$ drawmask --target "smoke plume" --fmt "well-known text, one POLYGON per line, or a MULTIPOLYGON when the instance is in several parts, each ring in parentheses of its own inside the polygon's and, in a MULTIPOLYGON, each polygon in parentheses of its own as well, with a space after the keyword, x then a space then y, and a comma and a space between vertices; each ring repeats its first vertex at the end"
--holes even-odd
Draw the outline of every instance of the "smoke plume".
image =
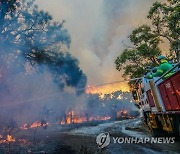
MULTIPOLYGON (((155 0, 91 0, 86 1, 82 0, 58 0, 44 1, 36 0, 37 4, 43 9, 48 11, 58 20, 64 19, 67 21, 65 23, 71 35, 72 40, 71 49, 71 53, 79 58, 81 67, 86 74, 88 78, 88 83, 93 85, 121 80, 121 74, 115 70, 115 66, 114 61, 119 55, 127 45, 131 45, 127 38, 133 29, 141 25, 149 22, 146 17, 148 13, 150 7, 155 0)), ((165 1, 163 0, 157 0, 160 1, 165 1)))

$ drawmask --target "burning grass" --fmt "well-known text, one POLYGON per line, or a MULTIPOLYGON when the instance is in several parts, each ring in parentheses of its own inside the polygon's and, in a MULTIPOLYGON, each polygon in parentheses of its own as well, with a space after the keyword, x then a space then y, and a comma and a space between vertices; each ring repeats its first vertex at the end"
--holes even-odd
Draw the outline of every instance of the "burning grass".
POLYGON ((84 150, 85 152, 89 149, 85 149, 82 147, 85 141, 88 144, 90 140, 93 142, 95 148, 95 141, 90 138, 89 137, 85 139, 77 136, 65 134, 64 132, 69 131, 67 130, 72 129, 74 128, 70 125, 66 125, 66 130, 62 131, 59 131, 59 127, 57 130, 57 127, 51 128, 54 126, 50 126, 49 129, 42 131, 42 127, 37 126, 39 127, 33 128, 20 130, 16 132, 14 132, 14 135, 9 136, 11 135, 3 136, 1 133, 0 146, 0 153, 4 154, 9 153, 60 153, 68 153, 66 152, 75 153, 82 153, 84 150), (38 130, 36 138, 36 142, 34 142, 33 132, 38 129, 38 130), (64 141, 64 138, 66 138, 66 141, 64 141), (76 146, 72 145, 75 144, 76 146))
POLYGON ((42 127, 47 128, 49 125, 50 124, 44 121, 43 123, 43 121, 39 122, 38 121, 31 124, 27 124, 29 123, 22 124, 24 125, 19 128, 25 130, 33 128, 42 127))
MULTIPOLYGON (((89 149, 86 149, 86 144, 84 149, 84 146, 83 148, 84 140, 81 144, 82 138, 78 138, 78 136, 69 136, 71 137, 67 140, 71 143, 64 143, 64 137, 62 137, 63 134, 75 128, 87 126, 93 126, 96 124, 109 121, 112 118, 109 116, 87 116, 87 115, 80 112, 76 112, 75 110, 71 110, 66 113, 66 115, 64 115, 64 119, 61 119, 60 122, 56 123, 49 123, 44 120, 27 123, 24 124, 20 127, 17 126, 17 128, 13 130, 9 130, 9 126, 6 132, 0 134, 0 153, 32 153, 36 152, 47 153, 52 153, 52 151, 55 153, 65 150, 70 149, 70 151, 77 152, 79 153, 83 151, 89 151, 89 149), (78 142, 76 146, 80 145, 78 148, 74 147, 72 142, 72 138, 78 142)), ((117 116, 123 117, 124 116, 128 118, 130 115, 127 110, 119 110, 121 111, 117 112, 117 116)), ((89 143, 89 137, 87 141, 88 145, 89 143)), ((92 141, 94 142, 95 145, 94 138, 92 141)), ((95 150, 96 152, 96 149, 92 149, 95 150)))
POLYGON ((78 124, 90 122, 95 121, 103 121, 110 120, 111 118, 111 117, 107 115, 108 116, 88 116, 87 114, 83 113, 77 112, 74 110, 66 112, 65 116, 61 119, 59 123, 60 125, 71 124, 78 124))
POLYGON ((3 140, 3 137, 0 133, 0 144, 5 143, 15 142, 16 141, 11 135, 7 135, 5 140, 4 138, 3 140))

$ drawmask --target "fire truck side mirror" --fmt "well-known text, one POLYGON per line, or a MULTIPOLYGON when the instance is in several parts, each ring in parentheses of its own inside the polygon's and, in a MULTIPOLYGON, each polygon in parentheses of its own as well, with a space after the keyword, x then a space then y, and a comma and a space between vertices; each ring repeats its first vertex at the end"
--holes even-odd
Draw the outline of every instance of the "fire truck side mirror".
POLYGON ((135 101, 137 101, 138 100, 138 96, 137 91, 133 90, 132 92, 132 96, 135 101))

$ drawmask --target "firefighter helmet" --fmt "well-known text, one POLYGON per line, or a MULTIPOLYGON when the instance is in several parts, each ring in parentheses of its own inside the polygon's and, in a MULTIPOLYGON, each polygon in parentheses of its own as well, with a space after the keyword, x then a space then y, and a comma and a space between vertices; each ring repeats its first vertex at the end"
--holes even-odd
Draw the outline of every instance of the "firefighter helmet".
POLYGON ((159 60, 161 60, 167 58, 165 56, 161 55, 156 58, 159 60))

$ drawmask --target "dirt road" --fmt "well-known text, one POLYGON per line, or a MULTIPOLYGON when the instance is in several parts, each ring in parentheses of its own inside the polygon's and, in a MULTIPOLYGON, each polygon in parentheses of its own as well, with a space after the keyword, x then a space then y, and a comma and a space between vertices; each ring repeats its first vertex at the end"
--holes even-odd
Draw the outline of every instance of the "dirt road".
MULTIPOLYGON (((111 122, 97 125, 97 126, 84 127, 77 129, 71 130, 70 134, 78 135, 84 137, 94 137, 94 143, 96 136, 100 133, 107 132, 111 135, 110 136, 123 138, 127 137, 148 138, 146 137, 152 138, 151 134, 150 134, 145 126, 142 125, 141 120, 142 119, 130 119, 128 120, 111 122)), ((163 144, 159 143, 153 144, 155 143, 149 143, 149 142, 145 144, 140 143, 138 144, 127 144, 129 143, 118 144, 117 142, 115 145, 111 137, 111 141, 109 145, 103 150, 101 149, 96 151, 101 151, 106 152, 112 154, 123 154, 130 153, 134 154, 135 153, 154 154, 158 154, 172 153, 176 154, 180 153, 180 144, 179 140, 175 140, 175 143, 171 144, 165 143, 163 144)))
POLYGON ((108 122, 95 125, 87 126, 76 127, 68 126, 63 126, 50 127, 46 130, 38 128, 36 137, 33 136, 34 130, 28 130, 17 132, 15 134, 11 134, 16 138, 16 142, 10 144, 0 144, 0 154, 4 154, 8 153, 15 154, 17 153, 22 154, 132 154, 140 154, 138 153, 145 154, 178 154, 180 151, 180 142, 176 141, 172 144, 153 144, 149 142, 145 144, 141 143, 136 144, 120 143, 114 143, 112 137, 136 137, 141 138, 148 137, 152 137, 146 129, 146 128, 142 126, 140 119, 128 119, 130 120, 108 122), (96 139, 97 135, 104 132, 108 132, 110 135, 110 144, 104 148, 100 148, 97 146, 96 139))

